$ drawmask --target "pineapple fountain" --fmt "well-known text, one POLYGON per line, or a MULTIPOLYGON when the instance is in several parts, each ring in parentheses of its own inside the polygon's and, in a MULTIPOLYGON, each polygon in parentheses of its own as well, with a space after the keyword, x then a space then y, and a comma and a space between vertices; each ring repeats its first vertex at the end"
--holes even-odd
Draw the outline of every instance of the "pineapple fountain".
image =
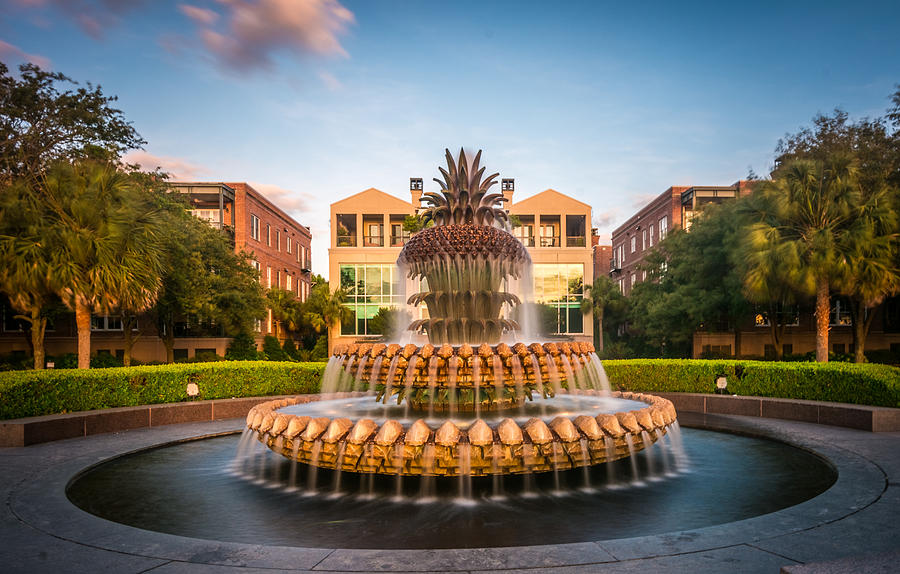
POLYGON ((628 457, 661 439, 677 422, 672 402, 649 394, 609 392, 601 364, 590 344, 575 342, 546 343, 500 342, 520 330, 512 312, 523 300, 506 288, 520 279, 528 280, 531 260, 526 248, 511 234, 502 194, 488 192, 499 174, 484 177, 480 150, 470 162, 462 149, 456 161, 447 149, 447 169, 441 168, 441 193, 425 193, 423 218, 429 225, 411 237, 401 252, 397 264, 427 289, 409 297, 409 305, 426 305, 429 318, 413 321, 408 329, 428 336, 426 344, 367 343, 336 347, 324 375, 323 392, 340 392, 329 400, 311 401, 306 397, 267 402, 252 408, 247 417, 247 429, 272 450, 309 467, 360 474, 478 477, 558 471, 593 466, 628 457))

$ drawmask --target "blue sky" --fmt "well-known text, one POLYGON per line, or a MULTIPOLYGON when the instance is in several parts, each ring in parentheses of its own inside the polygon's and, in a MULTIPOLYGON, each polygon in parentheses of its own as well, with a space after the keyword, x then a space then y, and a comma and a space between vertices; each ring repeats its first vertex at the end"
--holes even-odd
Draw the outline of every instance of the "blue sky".
POLYGON ((327 274, 328 203, 373 186, 408 200, 408 177, 424 177, 430 190, 445 147, 481 149, 488 169, 516 179, 517 200, 551 187, 593 205, 595 225, 606 235, 645 201, 672 185, 728 185, 753 170, 767 174, 778 138, 809 123, 813 115, 840 107, 855 117, 882 115, 900 75, 900 2, 615 2, 415 2, 303 0, 0 0, 0 59, 12 67, 28 58, 120 97, 118 104, 149 144, 133 158, 150 167, 161 166, 182 179, 252 182, 314 232, 313 270, 327 274))

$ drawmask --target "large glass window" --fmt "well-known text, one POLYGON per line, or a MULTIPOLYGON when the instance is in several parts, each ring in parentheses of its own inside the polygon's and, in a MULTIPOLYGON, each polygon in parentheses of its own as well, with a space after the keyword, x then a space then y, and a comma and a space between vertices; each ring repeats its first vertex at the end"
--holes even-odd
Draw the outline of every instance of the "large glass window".
POLYGON ((400 288, 400 275, 396 267, 391 264, 346 264, 340 266, 340 286, 347 295, 346 305, 352 312, 352 317, 341 325, 341 335, 375 335, 369 329, 368 321, 375 316, 381 307, 397 307, 403 304, 400 288))
POLYGON ((584 264, 534 264, 533 268, 535 301, 552 307, 557 310, 557 334, 583 334, 583 317, 580 307, 584 289, 584 264))

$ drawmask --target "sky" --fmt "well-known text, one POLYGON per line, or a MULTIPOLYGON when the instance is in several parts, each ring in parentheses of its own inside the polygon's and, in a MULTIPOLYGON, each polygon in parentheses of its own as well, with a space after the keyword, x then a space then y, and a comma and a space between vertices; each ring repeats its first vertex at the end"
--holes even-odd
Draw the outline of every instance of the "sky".
POLYGON ((900 1, 678 2, 475 2, 287 0, 0 0, 0 60, 13 69, 25 60, 103 88, 148 143, 127 158, 149 169, 160 167, 180 181, 247 181, 313 232, 313 271, 328 276, 329 204, 373 186, 409 201, 409 177, 424 177, 426 191, 436 189, 444 149, 481 149, 488 170, 516 180, 515 202, 550 187, 592 205, 595 225, 604 239, 648 200, 673 185, 729 185, 750 173, 768 174, 779 138, 810 124, 813 116, 840 108, 855 118, 883 115, 900 79, 900 1))

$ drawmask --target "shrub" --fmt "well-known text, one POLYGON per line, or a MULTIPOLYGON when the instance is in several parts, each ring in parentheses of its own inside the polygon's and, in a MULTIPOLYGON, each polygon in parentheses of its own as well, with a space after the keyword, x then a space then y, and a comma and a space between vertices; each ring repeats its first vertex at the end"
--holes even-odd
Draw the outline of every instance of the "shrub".
POLYGON ((295 343, 293 339, 289 337, 285 340, 283 345, 282 350, 287 360, 297 360, 297 355, 298 351, 295 343))
POLYGON ((603 363, 613 389, 640 391, 710 393, 715 391, 714 381, 717 375, 725 375, 728 380, 728 393, 740 395, 788 398, 894 407, 900 407, 900 369, 886 365, 843 363, 795 363, 733 360, 689 360, 633 359, 607 361, 603 363))
POLYGON ((248 333, 239 333, 230 341, 225 354, 226 360, 236 360, 240 361, 251 360, 259 360, 259 354, 256 347, 256 343, 254 337, 248 333))
POLYGON ((262 351, 268 361, 282 361, 286 360, 285 354, 277 338, 271 335, 264 336, 262 351))
POLYGON ((328 360, 328 343, 326 335, 321 335, 316 342, 314 347, 311 352, 311 359, 315 361, 328 360))
POLYGON ((242 361, 236 362, 202 363, 81 370, 74 369, 35 371, 17 371, 0 373, 0 419, 13 418, 114 407, 187 401, 186 384, 191 381, 199 386, 202 399, 311 393, 318 392, 325 363, 283 363, 242 361))

